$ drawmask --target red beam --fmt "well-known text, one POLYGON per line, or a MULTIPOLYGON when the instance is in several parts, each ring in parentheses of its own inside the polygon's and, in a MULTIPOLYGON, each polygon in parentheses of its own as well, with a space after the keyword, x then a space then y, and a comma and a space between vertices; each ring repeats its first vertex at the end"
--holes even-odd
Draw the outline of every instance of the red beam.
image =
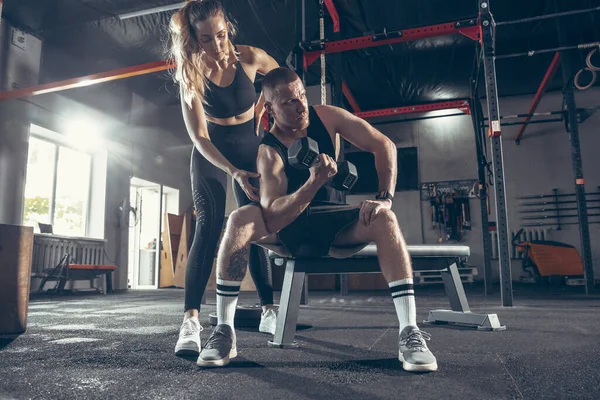
POLYGON ((335 7, 333 0, 324 0, 324 3, 332 19, 334 27, 334 32, 340 32, 340 21, 339 16, 335 7))
MULTIPOLYGON (((528 111, 528 114, 533 114, 536 110, 544 94, 552 80, 561 62, 560 53, 556 52, 554 57, 538 89, 531 105, 528 111)), ((514 138, 518 145, 521 135, 523 135, 529 121, 531 120, 532 116, 526 116, 517 134, 514 138)))
POLYGON ((305 69, 319 58, 321 54, 327 54, 343 52, 358 49, 411 41, 428 38, 456 34, 461 34, 475 40, 481 40, 481 27, 476 19, 471 21, 453 22, 399 31, 386 32, 379 34, 327 42, 322 43, 320 49, 304 51, 304 67, 305 69))
POLYGON ((114 70, 61 81, 20 89, 4 92, 0 92, 0 101, 38 95, 48 93, 88 86, 100 83, 132 77, 166 70, 175 66, 165 61, 158 61, 145 64, 114 70))
POLYGON ((354 112, 361 112, 361 110, 358 104, 358 103, 351 92, 346 82, 347 81, 342 81, 342 91, 344 95, 348 101, 354 112))
POLYGON ((261 119, 263 129, 266 133, 268 131, 270 127, 269 114, 270 113, 264 112, 261 119))
POLYGON ((398 115, 434 111, 439 110, 458 109, 466 114, 470 114, 470 108, 468 100, 457 100, 455 101, 447 101, 434 103, 400 107, 377 110, 362 112, 355 112, 354 115, 364 119, 394 115, 398 115))

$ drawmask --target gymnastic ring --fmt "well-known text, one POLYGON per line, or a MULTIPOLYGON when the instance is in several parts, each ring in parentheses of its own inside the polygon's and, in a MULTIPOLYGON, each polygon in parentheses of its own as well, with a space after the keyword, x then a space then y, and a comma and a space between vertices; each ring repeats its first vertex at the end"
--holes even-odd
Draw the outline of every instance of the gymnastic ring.
POLYGON ((597 77, 597 72, 587 67, 582 69, 575 75, 574 80, 574 84, 576 88, 583 91, 588 89, 594 85, 596 81, 597 77), (589 84, 585 86, 580 85, 579 83, 579 79, 582 73, 587 70, 591 72, 592 74, 592 78, 589 84))
POLYGON ((586 58, 586 63, 588 67, 591 71, 600 71, 600 67, 596 66, 593 65, 591 59, 593 55, 594 54, 599 52, 600 46, 599 47, 599 48, 591 50, 588 54, 586 58))

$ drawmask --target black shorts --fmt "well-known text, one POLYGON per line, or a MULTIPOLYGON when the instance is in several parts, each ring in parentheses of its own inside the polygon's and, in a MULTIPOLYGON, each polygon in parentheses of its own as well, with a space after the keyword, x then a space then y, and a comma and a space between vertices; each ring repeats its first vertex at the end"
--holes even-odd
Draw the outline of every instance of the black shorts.
POLYGON ((358 221, 361 209, 357 206, 336 204, 337 205, 324 205, 310 206, 293 222, 278 232, 278 238, 288 251, 296 258, 301 257, 307 258, 316 257, 320 257, 328 255, 331 246, 340 232, 357 221, 358 221))

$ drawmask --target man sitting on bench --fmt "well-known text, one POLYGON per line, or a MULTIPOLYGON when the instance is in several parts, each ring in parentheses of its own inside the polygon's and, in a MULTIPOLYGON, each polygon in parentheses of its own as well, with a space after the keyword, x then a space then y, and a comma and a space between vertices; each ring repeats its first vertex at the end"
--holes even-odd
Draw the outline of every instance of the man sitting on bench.
POLYGON ((332 245, 351 248, 355 252, 373 241, 377 245, 379 263, 382 273, 389 285, 399 322, 399 359, 407 371, 437 371, 437 361, 426 345, 431 336, 417 328, 411 259, 397 220, 391 208, 397 173, 396 150, 394 143, 363 120, 338 107, 323 105, 309 108, 303 83, 294 72, 286 68, 277 68, 264 77, 262 85, 267 110, 274 119, 273 128, 265 136, 259 149, 257 163, 260 180, 260 205, 247 205, 230 214, 217 256, 217 311, 218 323, 200 354, 196 364, 207 367, 227 365, 237 354, 234 317, 240 285, 245 274, 251 242, 281 244, 295 257, 318 257, 327 256, 332 245), (335 203, 340 194, 330 180, 337 172, 336 160, 339 150, 338 134, 362 150, 374 153, 380 191, 374 200, 366 200, 359 206, 351 206, 335 203), (319 154, 311 168, 299 169, 288 161, 288 149, 296 140, 307 136, 317 142, 319 154))

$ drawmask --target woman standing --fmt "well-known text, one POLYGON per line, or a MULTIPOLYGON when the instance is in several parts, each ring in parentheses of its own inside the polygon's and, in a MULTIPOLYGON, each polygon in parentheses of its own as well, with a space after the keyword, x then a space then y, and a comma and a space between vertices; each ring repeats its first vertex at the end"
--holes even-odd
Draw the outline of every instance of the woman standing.
MULTIPOLYGON (((261 49, 249 46, 236 46, 231 42, 237 32, 219 0, 188 0, 184 7, 173 15, 170 25, 172 59, 176 64, 175 79, 180 84, 182 112, 188 133, 194 144, 191 160, 191 178, 194 204, 197 216, 195 234, 188 260, 186 274, 184 319, 175 351, 177 355, 198 354, 201 346, 198 316, 201 300, 211 273, 217 245, 224 223, 227 175, 231 176, 238 207, 259 201, 259 190, 253 184, 259 176, 256 172, 256 156, 261 140, 259 133, 260 119, 264 111, 262 93, 257 102, 254 81, 257 73, 265 74, 278 66, 277 62, 261 49)), ((254 244, 250 250, 249 267, 263 308, 259 331, 274 334, 276 322, 269 262, 266 251, 254 244)))

